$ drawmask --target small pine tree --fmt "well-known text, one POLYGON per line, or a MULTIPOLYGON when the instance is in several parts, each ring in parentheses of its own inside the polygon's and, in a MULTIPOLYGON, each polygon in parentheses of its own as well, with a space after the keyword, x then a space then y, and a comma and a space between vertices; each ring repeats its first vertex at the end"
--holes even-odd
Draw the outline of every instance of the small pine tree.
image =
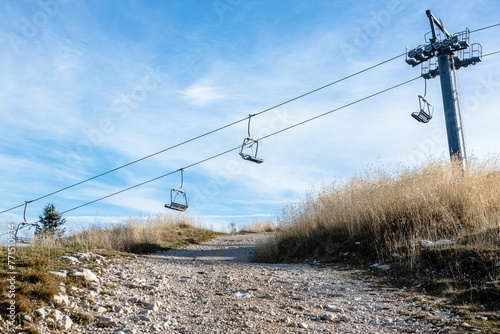
POLYGON ((35 232, 35 236, 42 237, 61 238, 65 231, 65 229, 60 227, 65 224, 66 220, 55 208, 54 204, 50 203, 44 207, 42 215, 39 215, 39 220, 37 224, 35 232))

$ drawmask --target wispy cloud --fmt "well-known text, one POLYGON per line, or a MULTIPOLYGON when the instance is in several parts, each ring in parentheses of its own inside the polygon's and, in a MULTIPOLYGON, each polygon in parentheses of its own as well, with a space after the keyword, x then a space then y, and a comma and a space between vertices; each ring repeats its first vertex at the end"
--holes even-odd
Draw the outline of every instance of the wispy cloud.
POLYGON ((223 92, 220 87, 213 86, 206 80, 202 80, 191 85, 187 88, 179 92, 182 96, 189 103, 197 105, 203 105, 226 98, 226 96, 223 92))

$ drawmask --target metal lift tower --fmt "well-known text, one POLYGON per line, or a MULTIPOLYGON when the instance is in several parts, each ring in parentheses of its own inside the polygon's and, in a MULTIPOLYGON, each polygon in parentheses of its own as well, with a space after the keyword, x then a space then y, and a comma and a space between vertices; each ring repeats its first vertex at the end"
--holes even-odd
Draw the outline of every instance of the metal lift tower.
MULTIPOLYGON (((430 21, 431 31, 424 36, 427 44, 421 45, 411 50, 407 49, 406 62, 414 67, 421 64, 421 75, 425 80, 440 76, 442 94, 450 157, 459 161, 465 168, 466 160, 466 153, 463 127, 456 71, 461 68, 476 64, 481 61, 482 51, 481 45, 477 43, 470 45, 470 31, 467 27, 465 31, 451 35, 444 27, 443 23, 434 16, 431 11, 427 9, 426 14, 430 21)), ((421 112, 413 117, 426 124, 432 116, 427 114, 421 107, 421 112)), ((426 104, 426 99, 420 96, 426 104)))

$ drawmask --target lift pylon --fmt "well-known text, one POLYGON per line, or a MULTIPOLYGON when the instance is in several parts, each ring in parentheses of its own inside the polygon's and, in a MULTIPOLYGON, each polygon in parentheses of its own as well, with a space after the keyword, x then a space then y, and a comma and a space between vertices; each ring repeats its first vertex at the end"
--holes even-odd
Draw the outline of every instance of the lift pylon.
POLYGON ((440 75, 441 87, 448 141, 449 152, 451 159, 458 159, 464 168, 466 161, 466 155, 465 140, 460 105, 460 101, 456 71, 461 68, 476 64, 481 61, 482 53, 480 44, 470 44, 470 32, 468 28, 461 32, 451 35, 445 28, 441 20, 437 19, 430 10, 426 10, 426 14, 429 20, 431 29, 430 33, 425 36, 426 44, 420 45, 413 49, 407 50, 406 57, 406 62, 410 65, 414 67, 421 64, 421 76, 425 79, 430 79, 440 75))

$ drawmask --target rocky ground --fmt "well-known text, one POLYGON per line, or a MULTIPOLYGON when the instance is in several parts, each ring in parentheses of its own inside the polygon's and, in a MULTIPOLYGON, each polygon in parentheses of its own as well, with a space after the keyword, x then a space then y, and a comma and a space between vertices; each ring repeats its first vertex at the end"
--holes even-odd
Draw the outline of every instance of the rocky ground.
MULTIPOLYGON (((298 264, 261 264, 248 261, 256 244, 266 238, 266 234, 249 234, 219 237, 207 243, 145 256, 105 259, 95 254, 77 254, 67 259, 82 268, 69 274, 80 275, 87 283, 80 288, 61 288, 61 294, 56 298, 61 307, 57 309, 39 308, 31 319, 40 333, 52 333, 58 328, 69 333, 331 333, 457 333, 477 331, 451 310, 443 307, 443 301, 410 295, 404 291, 363 281, 357 270, 347 267, 298 264)), ((67 275, 66 271, 52 274, 67 275)))

